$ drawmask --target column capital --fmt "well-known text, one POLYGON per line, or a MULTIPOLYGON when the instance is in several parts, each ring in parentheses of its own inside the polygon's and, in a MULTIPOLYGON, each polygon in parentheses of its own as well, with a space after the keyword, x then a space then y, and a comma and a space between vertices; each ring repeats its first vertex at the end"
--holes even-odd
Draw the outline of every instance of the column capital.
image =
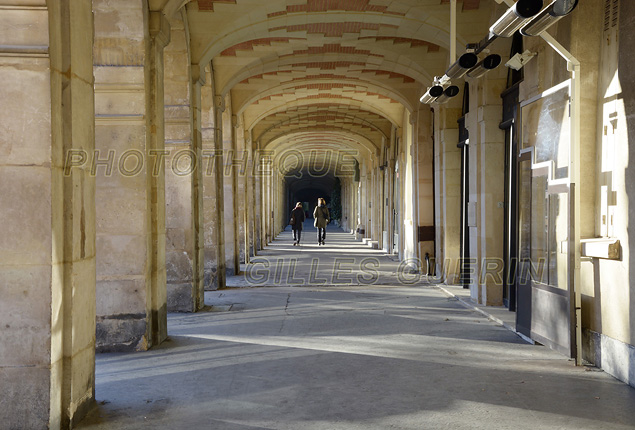
POLYGON ((215 103, 216 107, 220 112, 224 112, 225 110, 225 102, 224 97, 220 96, 221 95, 216 95, 215 98, 215 103))
POLYGON ((190 71, 191 69, 191 74, 192 84, 197 84, 201 86, 205 85, 206 78, 206 74, 203 67, 202 68, 200 64, 191 64, 190 71))
POLYGON ((152 39, 157 42, 162 49, 170 43, 170 35, 171 28, 168 20, 162 12, 151 11, 149 14, 149 32, 152 39))

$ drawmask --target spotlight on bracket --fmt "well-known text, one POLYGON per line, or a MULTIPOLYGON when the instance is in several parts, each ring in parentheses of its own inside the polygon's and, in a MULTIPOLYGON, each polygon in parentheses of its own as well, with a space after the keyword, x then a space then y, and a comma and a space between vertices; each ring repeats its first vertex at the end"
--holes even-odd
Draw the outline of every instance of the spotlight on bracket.
POLYGON ((459 87, 457 86, 452 85, 445 89, 442 95, 435 100, 436 103, 442 104, 448 102, 451 98, 456 96, 459 92, 459 87))
POLYGON ((464 53, 457 61, 448 68, 444 75, 451 79, 459 79, 463 77, 467 72, 477 64, 478 58, 476 54, 472 53, 464 53))
POLYGON ((490 33, 498 37, 510 37, 518 30, 524 26, 529 20, 540 12, 543 6, 543 0, 518 0, 515 4, 504 13, 489 29, 490 33))
POLYGON ((481 61, 473 68, 467 72, 467 76, 471 78, 479 78, 487 73, 487 72, 496 68, 500 65, 501 61, 501 56, 497 54, 490 54, 481 61))
POLYGON ((424 95, 420 98, 420 102, 424 104, 428 104, 431 103, 437 98, 443 94, 444 90, 442 86, 436 85, 435 86, 429 87, 424 95))
POLYGON ((578 0, 556 0, 530 21, 526 26, 521 29, 521 34, 528 36, 538 36, 557 21, 569 14, 575 9, 578 3, 578 0))

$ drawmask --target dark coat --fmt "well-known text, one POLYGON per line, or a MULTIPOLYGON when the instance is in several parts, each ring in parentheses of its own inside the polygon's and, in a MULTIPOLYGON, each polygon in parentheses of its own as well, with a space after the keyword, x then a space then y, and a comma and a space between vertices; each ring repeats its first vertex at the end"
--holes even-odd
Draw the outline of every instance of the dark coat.
POLYGON ((330 219, 330 215, 327 206, 316 206, 313 213, 315 220, 313 225, 317 228, 325 228, 328 223, 330 219))
POLYGON ((291 213, 291 219, 293 220, 292 227, 293 230, 302 230, 303 226, 303 222, 305 221, 305 213, 302 207, 296 207, 291 213))

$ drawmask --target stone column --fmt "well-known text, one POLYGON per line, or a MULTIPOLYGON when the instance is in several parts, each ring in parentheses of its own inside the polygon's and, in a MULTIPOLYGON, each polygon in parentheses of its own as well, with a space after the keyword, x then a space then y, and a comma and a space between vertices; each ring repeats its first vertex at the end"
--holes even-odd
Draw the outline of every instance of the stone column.
POLYGON ((381 216, 378 209, 382 207, 381 195, 380 194, 381 185, 379 180, 380 176, 378 167, 379 159, 378 155, 373 162, 372 167, 372 179, 371 198, 370 217, 372 230, 371 231, 371 237, 373 241, 380 241, 381 233, 380 227, 381 223, 381 216))
POLYGON ((236 208, 237 186, 236 170, 233 167, 233 159, 236 153, 236 148, 234 124, 231 102, 231 96, 227 93, 224 97, 224 109, 221 115, 220 122, 222 122, 222 143, 224 166, 222 174, 224 187, 224 214, 226 273, 229 276, 237 275, 239 271, 239 246, 238 242, 239 238, 237 229, 238 221, 238 213, 236 208))
POLYGON ((269 188, 270 180, 269 176, 264 174, 260 178, 261 187, 262 217, 261 226, 262 224, 262 242, 263 248, 268 245, 270 240, 269 227, 270 212, 269 211, 269 188))
POLYGON ((383 154, 378 156, 374 171, 375 180, 374 181, 375 186, 374 193, 375 198, 373 200, 374 207, 373 211, 374 215, 373 219, 374 223, 374 238, 372 238, 378 242, 379 249, 383 248, 384 212, 385 203, 384 192, 384 171, 379 166, 384 162, 383 154))
POLYGON ((204 267, 205 289, 217 289, 226 287, 225 252, 224 211, 223 164, 222 152, 222 112, 224 108, 224 102, 222 98, 215 95, 214 80, 213 72, 206 70, 206 80, 207 84, 201 87, 200 101, 202 140, 204 165, 203 180, 204 258, 204 267))
POLYGON ((460 151, 457 147, 458 139, 458 125, 457 121, 461 114, 461 108, 452 106, 458 101, 451 101, 449 106, 440 106, 435 109, 435 140, 435 174, 436 240, 436 272, 438 277, 445 276, 446 282, 450 284, 458 282, 460 249, 460 151))
POLYGON ((165 188, 164 161, 163 47, 169 42, 169 25, 163 14, 148 11, 143 3, 120 0, 94 0, 95 30, 94 64, 95 84, 95 130, 96 152, 92 162, 92 173, 96 174, 97 230, 97 349, 102 350, 146 349, 161 342, 167 335, 165 256, 165 188))
POLYGON ((418 173, 416 136, 415 131, 416 128, 417 112, 411 114, 407 114, 407 121, 404 121, 403 143, 402 147, 404 152, 405 168, 403 174, 403 185, 400 198, 402 201, 403 213, 402 217, 403 235, 403 259, 416 259, 418 254, 417 225, 417 215, 418 209, 416 195, 417 197, 417 173, 418 173))
POLYGON ((367 200, 365 205, 366 209, 366 215, 364 220, 366 235, 365 237, 370 238, 374 241, 374 225, 376 221, 373 211, 376 205, 375 194, 375 174, 373 168, 374 162, 373 158, 368 158, 367 175, 366 198, 367 200))
POLYGON ((94 180, 87 162, 94 149, 94 110, 92 65, 93 21, 90 3, 62 0, 53 2, 1 2, 0 28, 12 30, 4 32, 0 55, 0 191, 2 197, 0 251, 0 384, 3 392, 0 404, 0 425, 4 428, 67 428, 78 422, 94 401, 95 293, 95 229, 94 180))
POLYGON ((476 226, 470 228, 470 257, 477 260, 476 273, 472 274, 471 295, 479 303, 489 305, 502 305, 503 294, 502 273, 504 225, 504 191, 505 139, 504 132, 498 128, 502 115, 502 100, 499 96, 505 87, 506 83, 501 71, 497 70, 471 86, 470 109, 466 122, 470 136, 470 175, 469 182, 475 185, 470 191, 470 204, 476 208, 475 214, 476 226), (502 276, 491 275, 486 276, 485 272, 492 268, 502 276))
POLYGON ((263 160, 262 166, 263 170, 262 174, 260 177, 261 186, 262 218, 262 246, 265 247, 270 243, 271 239, 271 192, 273 169, 273 162, 269 161, 268 163, 263 160))
POLYGON ((393 223, 394 197, 393 198, 394 186, 395 158, 394 151, 396 143, 395 138, 395 127, 391 130, 390 143, 387 152, 387 166, 383 169, 383 174, 385 185, 383 204, 384 210, 383 237, 382 246, 386 253, 392 253, 393 249, 394 235, 393 223))
POLYGON ((418 187, 416 200, 418 205, 418 229, 416 236, 419 248, 419 253, 421 260, 425 262, 425 256, 427 252, 430 256, 434 258, 435 230, 434 207, 434 156, 433 149, 434 147, 432 125, 432 116, 428 108, 418 111, 417 116, 417 173, 418 187))
POLYGON ((192 225, 194 245, 193 270, 194 274, 193 293, 194 298, 193 302, 195 310, 200 310, 204 305, 205 275, 205 209, 204 204, 205 194, 204 190, 206 170, 205 158, 202 153, 204 144, 202 126, 203 119, 202 110, 202 91, 204 74, 198 66, 192 67, 190 64, 190 99, 192 150, 196 157, 196 169, 193 173, 192 184, 192 225))
POLYGON ((254 216, 254 252, 256 255, 258 251, 263 249, 263 230, 264 232, 263 223, 264 210, 263 208, 262 185, 263 169, 259 143, 254 142, 252 155, 253 164, 252 168, 253 180, 254 216))
POLYGON ((256 255, 255 228, 255 218, 256 202, 254 188, 253 163, 253 148, 251 134, 248 130, 245 134, 245 150, 247 153, 247 160, 248 158, 247 168, 244 176, 245 184, 245 209, 246 237, 245 244, 247 249, 246 256, 246 263, 250 263, 250 258, 256 255))
POLYGON ((202 275, 199 270, 202 266, 201 240, 198 234, 202 233, 200 218, 201 214, 198 188, 204 167, 198 165, 201 161, 200 116, 200 85, 197 81, 192 84, 190 63, 186 28, 181 13, 177 13, 171 21, 171 40, 164 53, 165 67, 165 114, 166 118, 165 135, 166 150, 168 154, 166 158, 166 229, 167 233, 166 248, 167 302, 168 311, 195 312, 203 306, 203 298, 202 275), (196 93, 197 109, 191 109, 191 94, 196 93), (194 113, 197 124, 193 125, 194 113))
MULTIPOLYGON (((150 174, 150 210, 151 242, 150 246, 151 254, 151 300, 149 312, 151 316, 151 334, 150 339, 151 345, 157 345, 167 338, 167 300, 165 254, 166 249, 165 184, 165 163, 157 163, 158 169, 150 174)), ((149 31, 150 35, 149 64, 150 80, 147 89, 149 105, 146 116, 149 128, 149 159, 155 154, 165 153, 164 71, 163 50, 170 40, 170 26, 165 16, 160 12, 149 12, 149 31)))
MULTIPOLYGON (((361 186, 359 202, 359 216, 358 223, 364 226, 366 232, 369 227, 367 221, 367 214, 368 202, 367 193, 369 177, 368 178, 366 167, 367 160, 363 160, 360 164, 360 182, 361 186)), ((365 235, 360 235, 361 238, 365 237, 365 235)), ((357 224, 355 228, 357 232, 357 224)))
POLYGON ((233 115, 232 120, 233 128, 234 152, 231 157, 231 171, 235 187, 235 197, 234 201, 235 209, 235 221, 237 260, 238 265, 236 273, 240 272, 240 263, 247 263, 249 252, 249 248, 247 243, 249 239, 247 224, 248 211, 247 202, 247 176, 249 155, 247 149, 242 116, 233 115))

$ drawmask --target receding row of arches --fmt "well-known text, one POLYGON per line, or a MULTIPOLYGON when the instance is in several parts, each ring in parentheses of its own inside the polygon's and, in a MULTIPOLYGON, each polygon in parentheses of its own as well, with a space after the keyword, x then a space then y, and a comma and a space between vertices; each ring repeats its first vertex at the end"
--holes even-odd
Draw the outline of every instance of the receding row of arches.
MULTIPOLYGON (((500 128, 509 112, 575 86, 566 63, 541 38, 524 39, 537 58, 525 66, 525 77, 500 68, 481 78, 467 78, 464 94, 444 104, 421 105, 419 99, 436 76, 442 76, 451 61, 451 48, 479 41, 508 6, 496 0, 459 0, 456 40, 450 38, 451 2, 435 0, 359 1, 283 0, 114 0, 29 2, 19 5, 3 0, 0 23, 13 23, 0 49, 0 68, 4 139, 0 144, 0 186, 3 198, 0 220, 8 232, 0 238, 0 286, 9 284, 2 334, 6 340, 0 363, 14 381, 29 380, 29 385, 11 384, 13 394, 0 407, 0 416, 10 416, 9 427, 71 428, 94 400, 95 351, 147 350, 167 338, 167 312, 195 312, 203 308, 205 291, 225 287, 228 276, 235 276, 287 226, 290 208, 298 201, 313 205, 319 196, 342 205, 338 223, 347 233, 358 232, 369 245, 414 263, 430 256, 433 268, 449 283, 465 282, 477 302, 497 305, 510 300, 481 263, 511 256, 512 220, 519 229, 521 216, 506 217, 510 195, 519 184, 531 185, 548 167, 536 167, 519 138, 538 136, 561 127, 570 118, 562 113, 571 93, 561 96, 557 112, 546 104, 527 115, 522 129, 500 128), (505 183, 519 163, 527 170, 505 183), (462 265, 461 257, 476 259, 478 267, 462 265), (502 100, 515 85, 517 101, 502 100)), ((608 158, 614 144, 627 153, 628 138, 597 138, 612 130, 627 131, 624 112, 615 107, 623 94, 616 90, 617 44, 599 47, 598 40, 617 40, 617 16, 607 20, 607 29, 593 17, 631 6, 608 7, 595 0, 580 6, 580 14, 561 20, 553 32, 594 74, 584 82, 607 95, 605 100, 590 92, 580 111, 589 132, 579 137, 590 172, 580 180, 591 191, 582 208, 585 236, 628 235, 628 195, 623 179, 630 171, 626 164, 620 182, 604 170, 596 176, 594 150, 608 158), (608 113, 599 127, 596 113, 606 107, 608 113), (608 71, 597 64, 601 55, 612 67, 608 71), (610 228, 601 218, 625 221, 610 228)), ((606 336, 632 346, 632 307, 617 312, 623 319, 617 322, 602 311, 605 300, 587 295, 585 328, 599 336, 606 321, 606 336)), ((627 303, 632 295, 627 267, 597 259, 585 266, 589 273, 605 263, 625 287, 616 294, 601 273, 584 285, 627 303)), ((539 199, 534 208, 552 208, 559 234, 571 226, 563 201, 546 203, 539 199)), ((500 39, 489 48, 507 59, 521 36, 514 41, 500 39)), ((560 264, 571 251, 551 240, 550 260, 560 264)))

